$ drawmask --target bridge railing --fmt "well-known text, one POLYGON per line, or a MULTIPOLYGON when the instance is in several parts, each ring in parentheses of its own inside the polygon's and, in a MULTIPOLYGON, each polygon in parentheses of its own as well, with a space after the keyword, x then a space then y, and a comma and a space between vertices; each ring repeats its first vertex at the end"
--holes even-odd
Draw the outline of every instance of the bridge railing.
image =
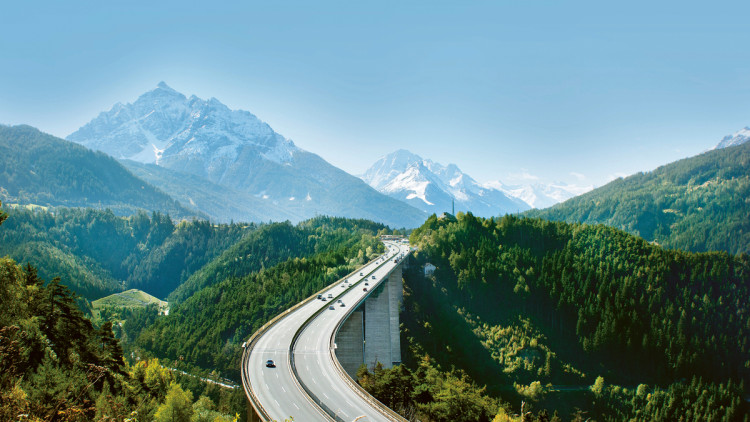
MULTIPOLYGON (((370 295, 368 294, 358 301, 354 306, 350 306, 345 315, 339 322, 331 335, 329 351, 332 355, 334 366, 340 374, 345 382, 359 395, 374 407, 393 420, 401 422, 407 422, 405 419, 376 399, 368 393, 348 376, 343 369, 335 355, 334 346, 334 342, 335 334, 352 311, 370 295)), ((291 342, 289 352, 290 363, 294 376, 295 381, 307 394, 310 399, 333 420, 339 422, 345 422, 336 412, 326 405, 302 382, 296 368, 293 350, 298 338, 302 332, 318 315, 326 310, 326 307, 322 307, 307 319, 296 331, 291 342)), ((365 280, 373 273, 389 262, 385 259, 383 263, 365 275, 365 280)), ((352 286, 334 298, 335 299, 344 295, 355 286, 352 286)), ((372 291, 387 278, 383 278, 370 290, 372 291)), ((352 274, 357 274, 355 270, 352 274)))
MULTIPOLYGON (((314 294, 281 313, 270 320, 255 332, 245 343, 242 359, 241 375, 243 388, 253 407, 258 415, 263 421, 268 422, 273 421, 254 392, 247 376, 247 371, 249 367, 248 362, 253 349, 262 335, 266 333, 270 328, 286 316, 313 300, 316 300, 318 295, 323 293, 340 282, 340 279, 335 282, 328 285, 314 294)), ((289 352, 290 362, 293 372, 295 383, 307 393, 309 397, 326 415, 331 415, 321 406, 322 402, 311 394, 306 387, 300 384, 298 380, 299 376, 296 371, 292 357, 292 350, 297 338, 303 327, 305 327, 314 316, 318 315, 323 308, 317 312, 305 322, 295 334, 291 343, 289 352)), ((359 270, 354 270, 343 278, 347 279, 356 275, 359 270)), ((368 265, 380 258, 379 257, 365 263, 368 265)))
MULTIPOLYGON (((349 308, 344 318, 339 321, 331 336, 329 346, 329 351, 335 367, 340 376, 349 386, 355 392, 372 406, 379 409, 383 413, 393 420, 401 422, 409 422, 407 420, 371 395, 357 382, 348 374, 339 361, 335 352, 336 347, 335 342, 335 338, 343 324, 359 305, 367 299, 367 295, 365 297, 349 308)), ((402 266, 402 261, 398 263, 402 266)), ((407 252, 407 257, 410 252, 407 252)), ((393 269, 398 267, 398 265, 393 269)))

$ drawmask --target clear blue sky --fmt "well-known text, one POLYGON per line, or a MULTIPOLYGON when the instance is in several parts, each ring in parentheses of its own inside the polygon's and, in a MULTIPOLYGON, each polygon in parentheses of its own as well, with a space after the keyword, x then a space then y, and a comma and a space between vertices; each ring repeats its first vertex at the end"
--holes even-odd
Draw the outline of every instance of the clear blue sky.
POLYGON ((721 2, 649 1, 609 2, 498 0, 463 2, 300 2, 278 1, 246 2, 122 2, 30 1, 4 2, 0 19, 0 124, 26 123, 63 138, 116 102, 131 102, 163 80, 182 93, 217 98, 231 107, 249 110, 296 143, 349 172, 360 173, 381 156, 401 147, 444 164, 453 162, 480 181, 499 179, 511 183, 525 173, 540 180, 600 185, 614 176, 648 169, 710 148, 723 136, 750 125, 750 1, 721 2))

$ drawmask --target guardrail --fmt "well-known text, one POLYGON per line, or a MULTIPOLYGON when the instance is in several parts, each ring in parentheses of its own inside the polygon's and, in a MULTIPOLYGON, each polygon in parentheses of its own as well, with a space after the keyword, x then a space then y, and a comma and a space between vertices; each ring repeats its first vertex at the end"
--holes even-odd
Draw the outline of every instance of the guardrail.
MULTIPOLYGON (((362 398, 393 420, 401 422, 409 422, 404 418, 371 395, 348 374, 338 360, 335 351, 335 338, 343 324, 359 305, 366 300, 369 295, 367 295, 350 307, 344 317, 340 320, 330 338, 329 351, 335 367, 340 376, 349 386, 353 390, 362 398)), ((406 256, 411 252, 409 251, 406 256)), ((398 267, 398 265, 393 268, 398 267)))
MULTIPOLYGON (((252 405, 258 415, 263 421, 268 422, 274 421, 262 405, 253 391, 247 378, 245 368, 249 366, 248 361, 253 348, 261 336, 282 319, 286 316, 313 300, 317 300, 317 295, 325 292, 340 282, 340 279, 335 282, 328 285, 314 294, 281 313, 270 320, 255 332, 245 343, 242 359, 241 377, 244 390, 252 405)), ((289 356, 291 360, 293 346, 301 330, 300 328, 295 334, 291 343, 289 356)), ((308 395, 310 394, 304 386, 301 386, 297 380, 298 375, 291 361, 295 381, 308 395)), ((354 270, 342 278, 354 277, 358 270, 354 270)), ((378 259, 379 257, 366 263, 365 266, 370 264, 378 259)), ((310 319, 307 319, 302 327, 307 325, 310 319)), ((313 315, 317 315, 320 310, 313 315)), ((321 412, 325 409, 320 408, 321 412)))
MULTIPOLYGON (((310 323, 315 318, 321 313, 325 311, 327 307, 323 307, 306 319, 304 323, 297 329, 292 339, 289 349, 289 355, 290 363, 296 383, 301 386, 310 399, 331 418, 337 422, 346 422, 341 418, 321 400, 305 385, 301 382, 296 367, 293 350, 299 336, 310 323)), ((398 421, 407 421, 380 402, 355 383, 358 388, 353 388, 358 395, 366 394, 362 397, 375 407, 391 418, 391 412, 398 421)), ((388 263, 386 259, 382 264, 366 274, 363 279, 367 279, 370 275, 388 263)), ((342 318, 334 331, 331 338, 331 345, 333 344, 333 339, 339 327, 346 318, 342 318)), ((354 284, 338 295, 334 299, 341 297, 355 286, 354 284)), ((334 352, 334 366, 338 368, 340 364, 336 358, 334 352)), ((346 317, 350 314, 356 306, 350 306, 347 312, 346 317)), ((356 303, 357 306, 369 296, 370 294, 366 295, 356 303)), ((372 290, 374 290, 386 278, 382 278, 372 290)), ((353 381, 349 378, 348 383, 351 385, 353 381)), ((334 349, 330 346, 329 351, 334 349)), ((357 274, 355 270, 352 274, 357 274)), ((345 383, 348 380, 344 379, 345 383)))

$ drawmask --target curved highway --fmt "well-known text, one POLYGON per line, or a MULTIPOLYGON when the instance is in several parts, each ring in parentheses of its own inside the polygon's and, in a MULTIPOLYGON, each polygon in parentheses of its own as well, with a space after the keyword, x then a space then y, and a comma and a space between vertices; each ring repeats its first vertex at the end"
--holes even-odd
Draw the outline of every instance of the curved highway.
POLYGON ((409 253, 409 246, 384 240, 387 250, 383 255, 276 317, 254 334, 248 341, 242 358, 241 371, 245 391, 252 405, 262 420, 282 421, 292 418, 296 421, 390 421, 403 419, 359 388, 343 370, 336 359, 334 337, 340 325, 346 318, 380 283, 388 280, 388 275, 398 264, 394 260, 409 253), (318 293, 326 297, 330 294, 334 298, 323 301, 317 299, 318 293), (273 360, 276 367, 266 367, 267 360, 273 360), (365 278, 369 284, 367 291, 363 291, 365 278), (343 307, 337 302, 338 298, 345 303, 343 307))

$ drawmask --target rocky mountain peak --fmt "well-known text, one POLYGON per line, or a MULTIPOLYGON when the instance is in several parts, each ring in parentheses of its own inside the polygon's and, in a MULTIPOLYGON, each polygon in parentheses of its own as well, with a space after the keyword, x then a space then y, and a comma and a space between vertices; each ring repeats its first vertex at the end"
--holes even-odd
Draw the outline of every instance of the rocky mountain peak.
POLYGON ((204 100, 194 95, 189 98, 160 81, 156 88, 143 94, 133 103, 117 104, 66 138, 121 159, 128 159, 140 162, 160 165, 205 177, 214 182, 219 182, 230 166, 237 165, 239 158, 283 162, 291 160, 297 148, 292 142, 272 130, 270 126, 248 111, 232 110, 215 98, 204 100))
POLYGON ((750 127, 746 127, 730 135, 725 136, 713 149, 719 149, 742 144, 746 142, 750 141, 750 127))

